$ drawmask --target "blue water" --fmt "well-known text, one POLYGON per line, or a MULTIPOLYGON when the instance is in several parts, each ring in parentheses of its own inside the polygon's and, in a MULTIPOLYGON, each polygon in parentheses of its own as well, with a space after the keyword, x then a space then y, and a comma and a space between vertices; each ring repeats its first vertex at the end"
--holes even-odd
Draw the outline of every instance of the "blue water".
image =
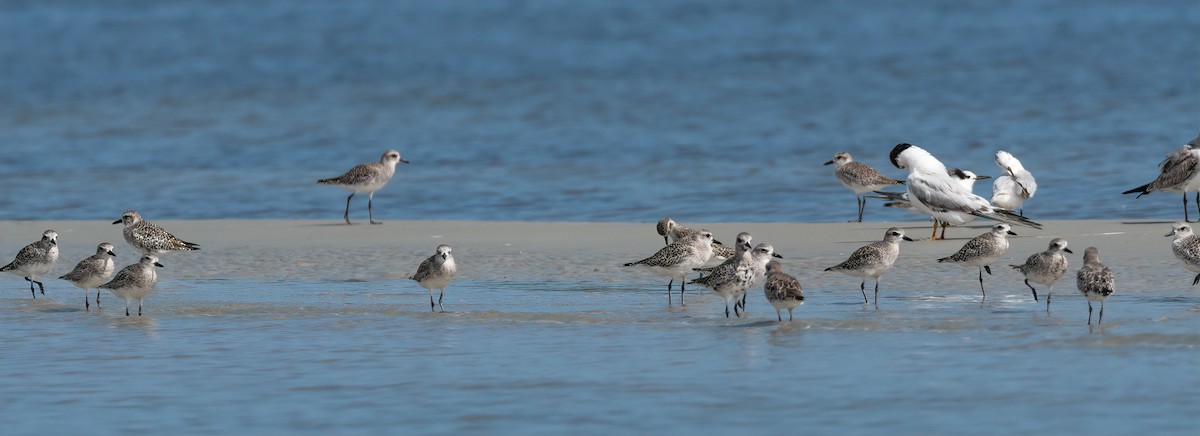
MULTIPOLYGON (((898 141, 921 145, 953 166, 997 176, 991 157, 998 148, 1013 152, 1038 178, 1041 189, 1025 210, 1034 219, 1099 218, 1178 218, 1179 197, 1160 194, 1136 200, 1118 193, 1153 179, 1160 156, 1197 135, 1200 97, 1200 6, 1193 1, 995 2, 789 1, 413 1, 97 2, 65 1, 4 1, 0 27, 0 219, 114 219, 131 207, 151 219, 256 218, 340 218, 345 192, 313 183, 396 147, 410 162, 375 199, 376 216, 386 219, 645 221, 669 215, 689 222, 841 221, 853 217, 853 199, 821 164, 841 149, 897 178, 904 174, 887 165, 886 154, 898 141)), ((867 219, 915 219, 904 213, 871 207, 867 219)), ((354 205, 354 218, 364 217, 362 200, 354 205)))

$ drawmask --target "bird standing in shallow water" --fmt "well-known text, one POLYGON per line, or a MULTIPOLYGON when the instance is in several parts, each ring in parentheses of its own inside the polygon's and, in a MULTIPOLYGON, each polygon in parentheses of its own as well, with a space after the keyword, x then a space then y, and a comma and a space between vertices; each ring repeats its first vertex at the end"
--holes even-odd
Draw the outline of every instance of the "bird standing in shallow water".
POLYGON ((962 246, 955 254, 938 260, 938 262, 945 262, 959 264, 965 266, 975 266, 979 268, 979 281, 984 301, 987 293, 984 289, 982 273, 986 270, 991 275, 990 264, 1000 259, 1009 247, 1007 236, 1011 235, 1016 236, 1007 223, 995 224, 990 231, 972 239, 962 246))
POLYGON ((712 257, 713 243, 712 234, 706 230, 701 230, 692 234, 689 240, 676 241, 657 251, 653 256, 637 261, 624 264, 624 266, 637 266, 642 267, 657 275, 671 278, 668 287, 669 305, 673 304, 671 293, 674 279, 681 279, 681 304, 684 304, 683 299, 686 275, 692 273, 694 268, 701 267, 712 257))
POLYGON ((1025 284, 1030 288, 1036 303, 1038 299, 1036 290, 1029 282, 1031 280, 1037 283, 1049 286, 1046 293, 1047 307, 1048 313, 1054 284, 1064 275, 1068 268, 1068 262, 1063 252, 1073 253, 1067 246, 1068 242, 1062 238, 1056 238, 1051 241, 1047 250, 1030 256, 1026 260, 1024 264, 1018 265, 1009 265, 1014 269, 1018 270, 1025 276, 1025 284))
POLYGON ((71 272, 58 278, 67 280, 84 290, 85 310, 90 310, 88 299, 88 291, 93 288, 97 289, 96 301, 98 309, 100 305, 100 292, 98 286, 107 282, 113 274, 115 269, 113 245, 106 242, 98 245, 96 253, 80 261, 71 272))
POLYGON ((899 240, 912 241, 912 239, 904 235, 903 229, 893 227, 885 231, 884 239, 859 248, 851 254, 847 260, 837 265, 825 269, 825 271, 836 271, 850 276, 864 278, 860 284, 860 291, 864 299, 864 304, 869 303, 865 291, 865 282, 867 278, 875 279, 875 305, 877 302, 880 276, 892 268, 899 254, 899 240))
POLYGON ((317 183, 341 187, 350 190, 351 194, 346 198, 346 208, 344 214, 344 219, 347 224, 351 224, 348 215, 350 201, 355 194, 361 192, 368 193, 368 200, 369 222, 373 224, 383 224, 373 219, 373 196, 375 192, 387 185, 394 174, 397 163, 410 163, 403 159, 397 150, 387 150, 381 157, 379 162, 371 162, 359 164, 338 177, 318 180, 317 183))
POLYGON ((1164 236, 1169 237, 1173 236, 1176 238, 1172 242, 1172 250, 1174 254, 1183 264, 1185 268, 1192 272, 1198 273, 1193 280, 1193 286, 1200 282, 1200 236, 1195 235, 1189 224, 1182 222, 1177 222, 1172 227, 1171 231, 1164 236))
POLYGON ((129 306, 135 298, 138 303, 138 315, 142 316, 142 300, 153 291, 157 282, 157 275, 155 267, 163 267, 156 255, 151 254, 142 256, 139 262, 128 266, 119 271, 110 282, 100 285, 99 288, 108 289, 117 297, 126 300, 126 316, 130 316, 129 306))
POLYGON ((782 264, 777 261, 770 261, 767 265, 767 275, 764 284, 764 293, 766 298, 776 310, 778 320, 782 322, 781 310, 786 309, 789 314, 789 321, 793 321, 793 309, 804 303, 805 298, 803 294, 801 285, 796 278, 782 271, 782 264))
POLYGON ((1088 247, 1084 254, 1084 266, 1077 272, 1077 286, 1080 292, 1083 293, 1088 302, 1089 313, 1088 324, 1091 325, 1092 310, 1092 301, 1101 301, 1101 307, 1098 324, 1102 323, 1104 308, 1104 300, 1116 290, 1112 271, 1100 262, 1097 247, 1088 247))
POLYGON ((11 263, 0 267, 0 272, 8 272, 22 277, 30 283, 30 290, 34 299, 37 295, 34 291, 34 283, 38 286, 41 293, 45 295, 43 283, 36 279, 52 270, 59 256, 59 249, 57 243, 57 233, 53 230, 45 230, 41 239, 22 248, 11 263))
POLYGON ((444 294, 444 289, 454 277, 457 271, 455 260, 451 254, 451 246, 442 243, 436 249, 436 254, 426 259, 419 265, 416 273, 408 278, 417 282, 429 291, 431 311, 435 311, 432 291, 438 288, 439 294, 436 305, 444 312, 442 305, 442 298, 444 294))

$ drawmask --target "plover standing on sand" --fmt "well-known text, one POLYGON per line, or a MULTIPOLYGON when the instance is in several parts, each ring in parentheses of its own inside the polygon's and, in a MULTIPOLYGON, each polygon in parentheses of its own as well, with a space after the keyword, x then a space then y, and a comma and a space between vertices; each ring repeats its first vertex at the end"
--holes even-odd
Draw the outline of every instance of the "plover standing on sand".
POLYGON ((865 193, 876 191, 898 184, 902 184, 906 182, 887 177, 875 169, 863 163, 854 161, 850 153, 842 151, 835 154, 833 159, 823 164, 825 165, 836 164, 835 176, 840 180, 841 184, 855 193, 857 202, 857 222, 861 222, 866 202, 865 193))
POLYGON ((170 251, 191 251, 200 249, 198 244, 181 240, 154 223, 144 220, 136 210, 129 210, 123 213, 122 218, 113 222, 112 224, 125 224, 122 233, 124 238, 131 247, 140 254, 160 255, 170 251))
POLYGON ((1014 269, 1019 270, 1025 277, 1024 283, 1029 287, 1036 302, 1038 298, 1036 289, 1028 282, 1032 281, 1036 283, 1049 286, 1046 292, 1047 310, 1049 311, 1053 286, 1067 271, 1069 263, 1063 252, 1074 253, 1067 247, 1068 241, 1062 238, 1055 238, 1050 242, 1047 250, 1029 256, 1022 265, 1009 265, 1014 269))
POLYGON ((712 256, 712 234, 706 230, 700 230, 692 235, 690 240, 676 241, 657 251, 653 256, 637 261, 624 264, 624 266, 640 266, 657 275, 671 278, 668 287, 669 306, 672 303, 671 293, 674 279, 679 279, 681 283, 681 304, 684 304, 683 297, 685 290, 685 278, 693 269, 704 265, 712 256))
POLYGON ((373 210, 372 205, 374 193, 388 184, 395 172, 396 163, 410 163, 403 159, 398 151, 394 150, 385 151, 379 161, 359 164, 338 177, 318 180, 317 183, 341 187, 350 190, 351 194, 347 198, 344 219, 347 224, 351 224, 348 216, 350 201, 355 194, 361 192, 368 194, 369 223, 374 224, 382 224, 373 220, 373 210))
POLYGON ((1077 286, 1080 292, 1084 295, 1088 302, 1089 314, 1088 322, 1090 326, 1093 308, 1091 302, 1096 301, 1101 302, 1101 307, 1098 324, 1102 323, 1104 308, 1104 301, 1116 290, 1112 271, 1100 262, 1097 247, 1088 247, 1084 254, 1084 266, 1077 272, 1077 286))
POLYGON ((804 297, 801 285, 796 278, 784 272, 780 262, 772 260, 766 265, 767 273, 764 285, 764 293, 766 298, 776 310, 778 320, 782 322, 781 310, 786 309, 789 314, 789 321, 793 321, 793 309, 804 303, 804 297))
POLYGON ((1175 256, 1182 262, 1184 267, 1192 272, 1198 273, 1193 281, 1193 286, 1200 282, 1200 236, 1195 235, 1189 224, 1182 222, 1177 222, 1173 226, 1171 231, 1164 236, 1169 237, 1173 236, 1176 238, 1172 242, 1172 250, 1175 256))

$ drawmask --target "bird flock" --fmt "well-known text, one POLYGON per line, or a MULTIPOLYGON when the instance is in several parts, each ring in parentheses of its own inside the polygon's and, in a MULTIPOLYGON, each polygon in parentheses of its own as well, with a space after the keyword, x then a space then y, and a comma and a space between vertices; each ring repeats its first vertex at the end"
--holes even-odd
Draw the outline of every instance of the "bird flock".
MULTIPOLYGON (((902 142, 889 152, 889 160, 895 168, 909 171, 905 180, 894 179, 865 164, 854 160, 848 152, 839 152, 824 165, 836 165, 835 175, 841 184, 856 193, 856 222, 862 222, 867 198, 884 198, 886 207, 894 207, 929 216, 933 221, 931 240, 944 239, 947 227, 964 225, 980 218, 997 221, 988 231, 969 240, 957 252, 936 261, 977 268, 982 299, 987 299, 983 275, 1006 254, 1014 226, 1042 229, 1042 225, 1024 216, 1024 203, 1037 194, 1036 180, 1014 155, 1000 149, 994 156, 1002 175, 995 177, 991 200, 972 193, 975 181, 989 178, 958 168, 949 169, 927 150, 902 142), (885 190, 903 186, 903 192, 885 190)), ((665 246, 647 258, 623 264, 671 279, 667 285, 668 305, 673 305, 674 282, 679 280, 679 301, 682 306, 687 284, 703 286, 725 301, 725 317, 744 315, 748 291, 759 284, 781 323, 784 309, 792 321, 794 309, 805 303, 801 282, 785 272, 771 243, 753 244, 750 232, 739 232, 732 248, 715 240, 712 232, 685 227, 668 217, 657 222, 656 232, 664 238, 665 246)), ((201 250, 198 244, 184 241, 130 209, 112 224, 123 224, 122 237, 140 257, 138 261, 116 271, 114 244, 98 243, 95 254, 79 261, 72 271, 59 277, 84 291, 85 310, 90 310, 89 290, 96 289, 95 305, 100 308, 100 288, 125 301, 127 317, 135 299, 139 317, 143 311, 143 299, 153 291, 158 281, 159 256, 168 252, 201 250)), ((1158 191, 1183 194, 1184 221, 1173 224, 1167 237, 1174 237, 1171 249, 1187 270, 1197 273, 1192 285, 1200 284, 1200 238, 1191 230, 1186 194, 1196 192, 1197 210, 1200 214, 1200 136, 1166 155, 1160 166, 1160 174, 1151 182, 1123 193, 1144 195, 1158 191)), ((893 267, 900 254, 900 241, 914 241, 899 227, 887 228, 881 240, 858 248, 844 261, 825 269, 861 279, 860 288, 864 305, 870 302, 866 293, 867 278, 874 281, 874 302, 877 306, 881 276, 893 267)), ((348 225, 350 202, 356 193, 367 193, 370 224, 382 224, 373 219, 373 195, 393 178, 397 163, 407 163, 396 150, 386 150, 378 161, 359 164, 340 176, 316 181, 350 190, 343 216, 348 225)), ((22 248, 11 262, 1 267, 0 272, 8 272, 27 280, 32 297, 45 293, 45 284, 37 279, 51 272, 59 259, 58 233, 47 229, 39 240, 22 248)), ((1022 274, 1035 302, 1039 300, 1035 284, 1044 286, 1047 312, 1055 283, 1067 273, 1069 262, 1065 254, 1073 254, 1064 238, 1053 238, 1046 250, 1029 256, 1023 264, 1009 266, 1022 274)), ((445 289, 458 273, 450 245, 438 245, 433 255, 421 262, 410 279, 429 292, 431 312, 444 311, 442 304, 445 289)), ((1098 247, 1088 247, 1076 278, 1077 288, 1088 301, 1088 325, 1092 319, 1092 302, 1100 302, 1099 324, 1103 320, 1104 302, 1115 290, 1113 271, 1100 262, 1098 247)))

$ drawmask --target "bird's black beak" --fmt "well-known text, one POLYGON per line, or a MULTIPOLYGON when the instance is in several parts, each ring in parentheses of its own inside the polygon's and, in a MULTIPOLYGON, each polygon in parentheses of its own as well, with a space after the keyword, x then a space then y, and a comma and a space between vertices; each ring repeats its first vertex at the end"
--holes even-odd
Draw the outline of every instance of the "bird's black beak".
POLYGON ((1010 235, 1014 236, 1018 236, 1018 234, 1010 230, 1011 231, 1007 231, 1007 234, 1010 235))
POLYGON ((664 244, 670 245, 669 244, 669 240, 668 236, 664 236, 664 244))
POLYGON ((715 244, 716 244, 725 245, 719 241, 718 241, 714 239, 713 242, 715 244))
POLYGON ((158 262, 156 262, 153 264, 157 267, 163 267, 165 266, 158 262))
POLYGON ((1172 236, 1176 234, 1176 232, 1173 228, 1173 230, 1165 235, 1164 236, 1164 237, 1168 237, 1172 236))
POLYGON ((124 221, 121 219, 119 219, 115 221, 111 224, 120 224, 124 221))
POLYGON ((822 165, 829 165, 834 164, 834 160, 831 160, 826 162, 822 165))
POLYGON ((441 256, 444 260, 447 259, 448 255, 449 254, 442 254, 441 256))
POLYGON ((411 163, 410 162, 406 160, 402 159, 400 159, 399 162, 407 164, 411 163))
POLYGON ((1063 251, 1069 253, 1073 254, 1073 250, 1072 252, 1069 248, 1064 248, 1063 251))
POLYGON ((977 180, 991 179, 991 176, 981 175, 976 175, 975 178, 977 180))
POLYGON ((110 255, 115 257, 116 256, 114 252, 112 251, 110 251, 106 252, 110 255))
POLYGON ((915 241, 911 238, 906 236, 902 236, 902 239, 906 241, 915 241))
POLYGON ((777 253, 772 253, 772 257, 779 258, 781 259, 784 258, 783 256, 777 253))

